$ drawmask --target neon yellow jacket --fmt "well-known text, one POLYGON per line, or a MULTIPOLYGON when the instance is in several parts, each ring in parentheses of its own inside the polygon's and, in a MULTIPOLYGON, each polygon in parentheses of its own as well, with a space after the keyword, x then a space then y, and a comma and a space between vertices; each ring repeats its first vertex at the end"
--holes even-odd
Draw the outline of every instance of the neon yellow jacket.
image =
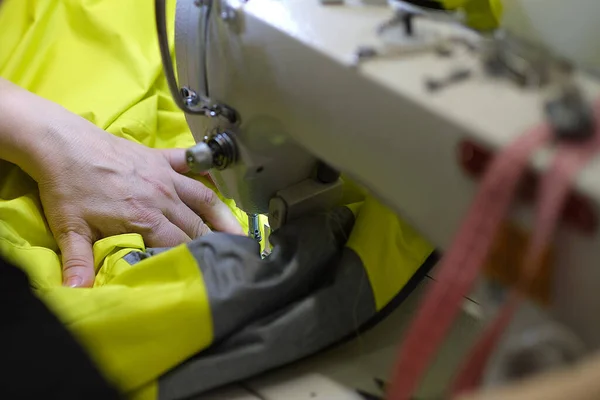
MULTIPOLYGON (((82 343, 107 377, 133 398, 156 399, 159 395, 157 381, 172 369, 212 344, 216 335, 215 326, 221 323, 207 272, 211 262, 199 258, 191 247, 183 245, 149 257, 142 238, 134 233, 102 239, 94 244, 94 253, 97 278, 92 289, 74 289, 62 287, 60 254, 44 218, 35 182, 14 165, 0 161, 0 252, 27 272, 36 291, 82 343), (130 254, 147 255, 132 262, 130 254)), ((0 75, 37 94, 60 104, 113 134, 157 148, 188 147, 194 143, 182 114, 172 102, 162 72, 154 28, 152 2, 147 0, 5 0, 0 8, 0 75)), ((374 312, 382 310, 394 299, 432 252, 432 247, 407 225, 375 200, 367 197, 365 201, 350 206, 356 218, 345 249, 355 255, 369 281, 374 312)), ((246 223, 244 213, 228 202, 242 224, 246 223)), ((169 21, 173 21, 174 8, 170 7, 169 21)))

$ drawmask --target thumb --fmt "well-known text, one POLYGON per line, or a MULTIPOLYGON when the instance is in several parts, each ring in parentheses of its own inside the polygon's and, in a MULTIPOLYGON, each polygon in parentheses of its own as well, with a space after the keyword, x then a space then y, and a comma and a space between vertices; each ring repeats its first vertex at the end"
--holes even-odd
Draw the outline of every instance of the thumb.
POLYGON ((186 155, 185 156, 186 151, 185 149, 175 148, 173 149, 164 149, 160 151, 163 155, 168 161, 172 168, 177 172, 183 174, 187 173, 190 169, 187 164, 186 155))
MULTIPOLYGON (((190 172, 190 168, 187 163, 186 154, 186 149, 176 148, 171 149, 165 149, 159 150, 162 154, 168 161, 170 165, 173 170, 180 174, 186 174, 190 172)), ((198 174, 204 176, 208 176, 208 172, 205 172, 198 174)))
POLYGON ((70 287, 91 287, 94 281, 95 275, 92 247, 90 239, 78 233, 71 231, 60 236, 58 243, 62 253, 63 285, 70 287))

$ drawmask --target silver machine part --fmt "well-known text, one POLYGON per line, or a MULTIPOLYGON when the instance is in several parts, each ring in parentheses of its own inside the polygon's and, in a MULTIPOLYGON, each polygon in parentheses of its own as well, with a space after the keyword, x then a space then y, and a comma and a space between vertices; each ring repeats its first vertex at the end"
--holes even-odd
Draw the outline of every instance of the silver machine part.
POLYGON ((213 152, 206 142, 201 142, 186 151, 186 160, 187 164, 192 172, 197 173, 201 173, 210 170, 213 166, 213 152))
POLYGON ((331 204, 335 204, 342 195, 343 184, 339 179, 330 184, 316 181, 317 180, 307 179, 295 185, 277 192, 277 195, 271 199, 269 206, 269 212, 270 222, 272 229, 277 229, 287 222, 298 218, 311 212, 317 211, 322 209, 323 205, 331 204))
MULTIPOLYGON (((230 63, 230 59, 252 58, 254 52, 260 51, 242 43, 239 36, 231 33, 243 29, 243 22, 228 2, 215 0, 181 0, 177 2, 175 40, 179 83, 176 82, 167 54, 166 29, 158 19, 164 18, 164 0, 156 0, 157 14, 157 26, 160 36, 162 31, 161 47, 167 78, 178 106, 186 113, 186 119, 198 144, 187 151, 188 163, 194 171, 210 171, 211 177, 222 194, 235 200, 237 206, 248 213, 251 227, 259 226, 255 216, 269 212, 270 201, 283 189, 314 180, 319 161, 291 139, 282 120, 262 106, 256 109, 257 100, 263 93, 246 90, 248 83, 253 87, 261 86, 259 80, 265 76, 265 69, 256 64, 247 64, 253 68, 239 69, 243 63, 230 63), (211 144, 224 137, 230 142, 234 156, 226 157, 226 165, 217 163, 219 150, 211 144)), ((321 183, 317 186, 306 183, 299 187, 316 191, 298 194, 304 201, 289 201, 285 206, 303 203, 302 212, 310 212, 333 206, 338 195, 322 196, 324 185, 333 194, 341 194, 337 178, 333 183, 321 183), (305 198, 314 198, 310 203, 314 208, 307 208, 305 198)), ((259 240, 260 236, 252 227, 249 234, 259 240)))
POLYGON ((253 238, 257 241, 260 242, 262 239, 259 221, 259 217, 258 214, 256 214, 248 213, 248 235, 253 238))

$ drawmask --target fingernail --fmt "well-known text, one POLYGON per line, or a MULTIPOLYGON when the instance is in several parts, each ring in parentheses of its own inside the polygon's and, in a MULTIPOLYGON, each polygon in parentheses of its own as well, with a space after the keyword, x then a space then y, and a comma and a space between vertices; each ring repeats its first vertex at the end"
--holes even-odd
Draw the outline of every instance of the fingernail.
POLYGON ((73 288, 81 286, 81 285, 83 282, 82 278, 78 276, 71 276, 64 284, 64 286, 67 286, 73 288))

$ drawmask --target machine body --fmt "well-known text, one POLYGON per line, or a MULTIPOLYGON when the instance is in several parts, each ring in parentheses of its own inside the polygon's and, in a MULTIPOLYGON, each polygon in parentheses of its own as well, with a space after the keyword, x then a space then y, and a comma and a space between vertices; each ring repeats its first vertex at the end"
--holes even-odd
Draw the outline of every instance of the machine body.
MULTIPOLYGON (((582 18, 575 28, 559 36, 552 28, 565 15, 564 6, 541 6, 542 0, 506 1, 506 37, 482 36, 456 23, 455 15, 430 14, 407 17, 398 1, 371 2, 347 1, 345 5, 326 5, 314 0, 178 0, 176 18, 176 55, 180 95, 184 104, 206 104, 202 112, 188 113, 186 118, 199 147, 189 150, 190 163, 203 170, 208 169, 219 189, 252 217, 267 212, 274 230, 286 221, 331 206, 340 199, 342 187, 338 170, 364 185, 441 249, 447 247, 476 190, 477 182, 466 172, 458 151, 466 141, 493 153, 525 130, 548 119, 543 107, 553 86, 546 81, 548 66, 568 59, 574 68, 573 77, 579 92, 570 98, 576 121, 586 121, 585 105, 600 94, 598 47, 589 31, 594 25, 589 16, 600 14, 600 2, 579 0, 568 6, 572 13, 582 18)), ((543 327, 547 340, 543 344, 560 342, 570 358, 600 345, 600 304, 597 300, 597 284, 600 280, 600 235, 594 225, 588 231, 566 226, 561 228, 554 258, 556 267, 550 280, 550 304, 540 307, 534 301, 524 307, 488 371, 489 384, 507 379, 510 349, 521 346, 522 333, 532 327, 543 327)), ((600 212, 600 165, 592 163, 577 180, 576 189, 593 215, 600 212)), ((481 307, 490 302, 490 284, 484 280, 467 300, 479 306, 465 308, 465 313, 481 322, 481 307)), ((512 222, 526 231, 533 221, 530 208, 522 202, 512 215, 512 222)), ((542 151, 531 161, 534 172, 545 169, 549 152, 542 151)))

